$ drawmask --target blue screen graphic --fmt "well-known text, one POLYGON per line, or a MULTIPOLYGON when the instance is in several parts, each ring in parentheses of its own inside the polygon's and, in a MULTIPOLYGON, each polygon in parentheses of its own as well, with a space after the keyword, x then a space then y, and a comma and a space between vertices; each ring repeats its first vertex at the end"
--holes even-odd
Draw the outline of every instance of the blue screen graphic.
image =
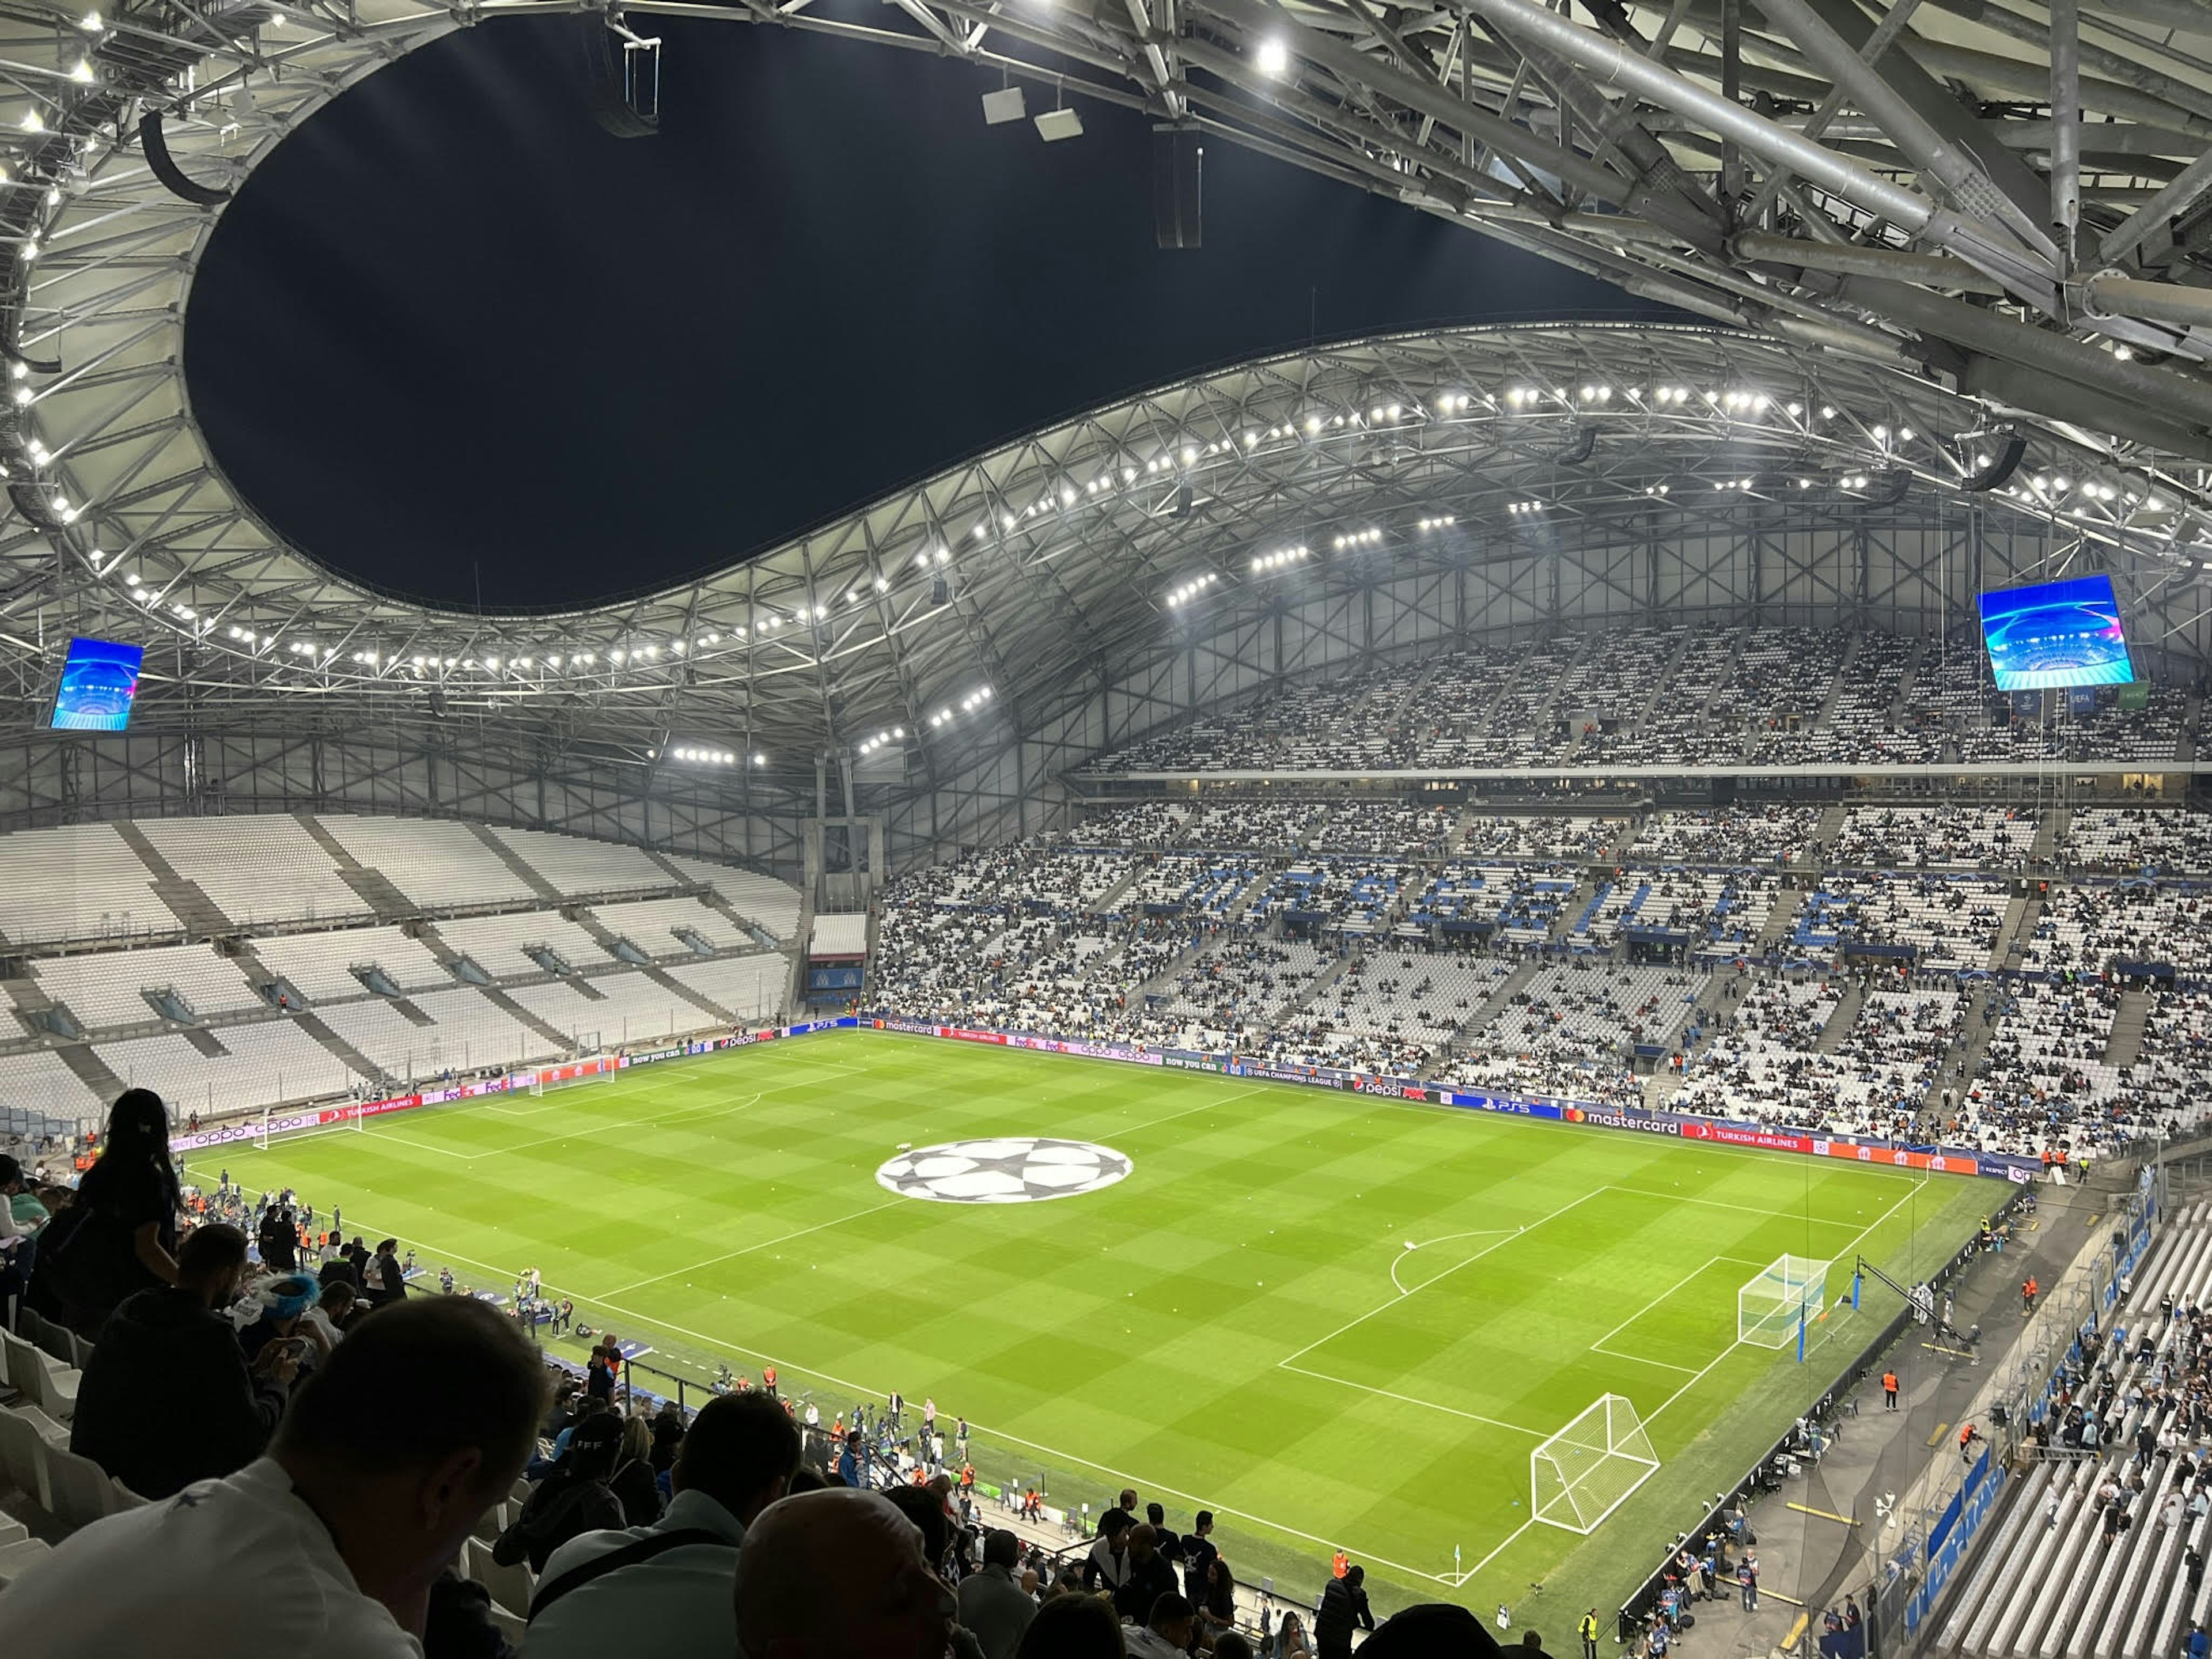
POLYGON ((80 637, 72 640, 66 656, 51 723, 53 729, 118 732, 127 728, 144 652, 142 647, 80 637))
POLYGON ((2109 576, 2099 575, 1985 592, 1978 599, 1982 626, 1997 689, 2006 691, 2130 684, 2134 677, 2116 599, 2109 576))

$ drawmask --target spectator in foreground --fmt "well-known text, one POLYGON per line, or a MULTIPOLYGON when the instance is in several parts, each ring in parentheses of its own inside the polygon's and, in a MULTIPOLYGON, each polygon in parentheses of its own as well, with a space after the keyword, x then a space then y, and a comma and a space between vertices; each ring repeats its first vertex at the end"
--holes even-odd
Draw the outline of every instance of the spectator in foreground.
POLYGON ((58 1316, 80 1335, 95 1343, 109 1315, 127 1297, 141 1290, 176 1284, 180 1193, 169 1156, 167 1109, 160 1097, 148 1089, 128 1089, 111 1109, 103 1152, 79 1183, 77 1200, 40 1241, 40 1276, 58 1299, 58 1316))
POLYGON ((957 1592, 959 1625, 975 1636, 986 1659, 1012 1659, 1037 1611, 1036 1601, 1017 1583, 1013 1572, 1020 1556, 1020 1542, 1010 1530, 993 1529, 984 1537, 982 1565, 976 1573, 961 1581, 957 1592))
POLYGON ((510 1565, 526 1559, 532 1571, 542 1574, 556 1549, 586 1533, 627 1526, 627 1517, 621 1503, 606 1483, 618 1456, 623 1423, 611 1413, 600 1411, 583 1419, 569 1431, 569 1444, 523 1504, 522 1510, 493 1545, 493 1558, 499 1565, 510 1565))
POLYGON ((93 1522, 0 1593, 0 1618, 12 1659, 98 1659, 157 1650, 168 1659, 233 1659, 240 1653, 315 1655, 321 1659, 422 1659, 417 1640, 433 1584, 486 1510, 511 1487, 527 1457, 545 1392, 539 1358, 493 1309, 459 1297, 388 1310, 350 1334, 319 1374, 302 1387, 264 1456, 226 1480, 198 1483, 173 1498, 93 1522))
POLYGON ((1016 1659, 1126 1659, 1127 1652, 1121 1627, 1107 1604, 1095 1596, 1073 1593, 1055 1595, 1042 1605, 1017 1651, 1016 1659))
POLYGON ((1372 1632, 1376 1628, 1364 1586, 1364 1568, 1353 1564, 1341 1577, 1332 1578, 1325 1589, 1315 1618, 1314 1632, 1321 1659, 1349 1659, 1355 1624, 1372 1632))
POLYGON ((1371 1654, 1374 1659, 1500 1659, 1504 1651, 1480 1620, 1470 1610, 1455 1605, 1437 1603, 1407 1607, 1384 1622, 1360 1648, 1362 1655, 1371 1654))
POLYGON ((1158 1532, 1148 1523, 1140 1522, 1127 1529, 1127 1569, 1126 1577, 1114 1592, 1115 1610, 1126 1624, 1146 1624, 1159 1597, 1180 1590, 1174 1568, 1159 1550, 1158 1532))
POLYGON ((1177 1659, 1189 1650, 1195 1635, 1195 1613, 1191 1603, 1177 1591, 1168 1591, 1158 1595, 1143 1627, 1130 1625, 1124 1627, 1123 1638, 1130 1659, 1177 1659))
POLYGON ((149 1499, 167 1498, 194 1481, 231 1475, 260 1455, 284 1409, 300 1358, 287 1349, 271 1345, 251 1370, 231 1324, 217 1312, 235 1300, 248 1262, 246 1236, 235 1227, 214 1224, 196 1231, 179 1251, 179 1285, 139 1291, 125 1300, 110 1318, 80 1381, 70 1449, 91 1459, 131 1491, 149 1499))
POLYGON ((784 1498, 763 1510, 739 1550, 735 1594, 739 1650, 746 1659, 944 1659, 951 1632, 955 1596, 925 1561, 921 1532, 883 1495, 841 1486, 784 1498))
POLYGON ((714 1398, 701 1411, 678 1444, 671 1477, 675 1496, 656 1523, 583 1534, 560 1547, 548 1559, 532 1604, 528 1646, 534 1659, 601 1659, 617 1651, 629 1659, 681 1659, 687 1655, 733 1655, 738 1638, 732 1585, 747 1530, 766 1506, 781 1498, 799 1462, 799 1431, 777 1402, 761 1395, 714 1398))

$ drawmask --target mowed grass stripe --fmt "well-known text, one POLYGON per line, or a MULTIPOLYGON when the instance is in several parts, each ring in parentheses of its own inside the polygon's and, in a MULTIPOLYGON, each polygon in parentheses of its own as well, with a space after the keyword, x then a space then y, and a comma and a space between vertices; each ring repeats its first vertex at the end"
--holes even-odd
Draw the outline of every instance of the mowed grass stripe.
POLYGON ((831 1412, 892 1385, 970 1418, 1003 1475, 1048 1474, 1057 1492, 1091 1491, 1124 1479, 1224 1511, 1223 1547, 1243 1577, 1311 1577, 1317 1539, 1346 1545, 1401 1583, 1450 1577, 1452 1545, 1484 1566, 1461 1593, 1485 1607, 1542 1578, 1550 1598, 1607 1600, 1675 1520, 1809 1398, 1814 1370, 1741 1348, 1698 1376, 1734 1334, 1734 1289, 1754 1267, 1695 1270, 1711 1258, 1831 1253, 1875 1224, 1863 1249, 1898 1271, 1945 1255, 1984 1208, 1975 1184, 1670 1142, 1231 1079, 854 1032, 650 1068, 553 1093, 405 1115, 377 1133, 332 1132, 222 1156, 241 1181, 345 1204, 349 1231, 392 1231, 485 1284, 533 1264, 595 1322, 646 1337, 678 1364, 768 1356, 831 1412), (899 1146, 1034 1132, 1104 1141, 1135 1160, 1128 1180, 1051 1205, 973 1206, 890 1200, 873 1172, 899 1146), (1528 1522, 1529 1447, 1608 1389, 1650 1411, 1666 1469, 1589 1544, 1528 1522))

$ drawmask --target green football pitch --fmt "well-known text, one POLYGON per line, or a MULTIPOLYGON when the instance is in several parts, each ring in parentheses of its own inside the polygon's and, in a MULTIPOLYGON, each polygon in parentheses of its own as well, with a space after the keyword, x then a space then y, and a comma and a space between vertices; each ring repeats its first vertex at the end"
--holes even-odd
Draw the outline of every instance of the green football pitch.
POLYGON ((1338 1546, 1368 1565, 1385 1606, 1412 1598, 1522 1604, 1539 1582, 1546 1609, 1618 1606, 1681 1525, 1809 1402, 1892 1304, 1831 1312, 1811 1361, 1735 1343, 1737 1287, 1783 1253, 1836 1261, 1832 1299, 1862 1254, 1909 1284, 1943 1261, 1997 1196, 1978 1183, 1249 1081, 860 1031, 780 1042, 535 1095, 497 1097, 195 1158, 191 1176, 211 1186, 222 1166, 250 1190, 293 1186, 320 1211, 341 1203, 348 1234, 395 1235, 469 1284, 506 1290, 527 1263, 588 1322, 653 1346, 643 1363, 696 1378, 719 1358, 815 1397, 824 1419, 893 1389, 970 1420, 981 1477, 1048 1483, 1055 1501, 1098 1500, 1127 1481, 1187 1527, 1196 1507, 1217 1511, 1220 1547, 1241 1580, 1310 1593, 1338 1546), (876 1177, 902 1146, 1032 1134, 1099 1143, 1132 1160, 1126 1180, 1047 1202, 952 1203, 894 1195, 876 1177), (1663 1467, 1588 1538, 1532 1519, 1530 1455, 1540 1442, 1609 1392, 1631 1401, 1663 1467))

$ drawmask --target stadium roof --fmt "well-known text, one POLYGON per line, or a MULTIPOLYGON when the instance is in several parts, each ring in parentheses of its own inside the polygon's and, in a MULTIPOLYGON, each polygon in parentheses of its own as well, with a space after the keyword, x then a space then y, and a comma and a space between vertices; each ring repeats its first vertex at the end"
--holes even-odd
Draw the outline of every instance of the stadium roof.
MULTIPOLYGON (((182 375, 181 325, 199 253, 237 181, 330 96, 464 20, 571 4, 433 8, 406 0, 345 7, 144 3, 82 16, 0 7, 0 237, 13 243, 3 296, 11 397, 0 410, 0 453, 13 508, 0 534, 0 653, 33 718, 71 632, 150 638, 146 720, 216 722, 309 706, 379 721, 480 714, 524 743, 553 735, 640 762, 675 747, 777 765, 872 744, 960 747, 1234 606, 1269 604, 1302 583, 1524 557, 1533 534, 1569 556, 1722 527, 1923 524, 1973 507, 2017 543, 2010 569, 2051 558, 2115 569, 2160 637, 2193 629, 2212 532, 2197 458, 2212 453, 2212 385, 2197 374, 2193 336, 2093 317, 2103 301, 2066 289, 2060 329, 2008 285, 2038 255, 2017 198, 2050 127, 2024 77, 2049 31, 1988 0, 1929 0, 1880 60, 1889 92, 1856 75, 1846 116, 1818 112, 1824 37, 1785 0, 1724 40, 1701 0, 1651 15, 1601 9, 1605 37, 1520 0, 1474 0, 1473 15, 1194 0, 1164 32, 1143 4, 1050 11, 908 0, 865 27, 788 5, 634 7, 805 27, 938 52, 1168 114, 1477 226, 1735 325, 1734 328, 1574 325, 1451 331, 1330 345, 1214 372, 1084 415, 971 459, 738 565, 660 592, 558 615, 482 616, 432 610, 337 578, 263 525, 209 457, 182 375), (1585 75, 1621 69, 1599 48, 1640 24, 1673 44, 1637 54, 1642 108, 1603 99, 1585 75), (1699 234, 1723 182, 1771 198, 1761 240, 1699 234), (1921 65, 1984 92, 1983 118, 1928 109, 1921 65), (1723 71, 1770 112, 1717 110, 1682 90, 1723 71), (2018 434, 2025 459, 1997 494, 1964 492, 2018 434)), ((2191 212, 2177 208, 2212 110, 2212 65, 2103 13, 2083 18, 2081 98, 2101 117, 2082 175, 2084 218, 2130 246, 2129 304, 2186 310, 2194 278, 2191 212), (2124 216, 2156 191, 2159 227, 2124 216)), ((2127 0, 2162 27, 2206 28, 2197 0, 2127 0)), ((425 418, 423 465, 466 466, 466 443, 425 418)))

